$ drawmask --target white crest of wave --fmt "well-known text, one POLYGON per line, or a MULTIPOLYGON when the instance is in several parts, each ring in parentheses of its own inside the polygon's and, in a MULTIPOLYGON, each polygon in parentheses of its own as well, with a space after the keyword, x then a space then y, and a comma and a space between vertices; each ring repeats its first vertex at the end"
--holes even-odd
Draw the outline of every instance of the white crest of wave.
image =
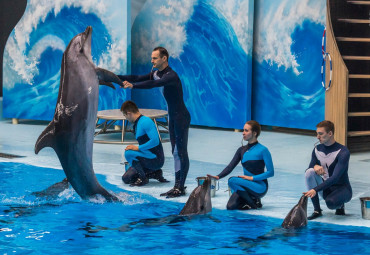
POLYGON ((171 57, 178 58, 183 52, 183 48, 187 41, 185 26, 187 21, 188 21, 193 13, 194 7, 196 0, 183 1, 179 0, 168 0, 159 5, 157 1, 151 1, 153 0, 147 2, 142 11, 150 12, 154 14, 153 21, 146 25, 145 29, 141 29, 141 30, 133 41, 138 42, 138 43, 132 46, 138 49, 134 51, 138 54, 135 57, 142 63, 147 63, 150 58, 150 51, 156 46, 163 46, 168 50, 171 57))
POLYGON ((63 40, 56 36, 52 35, 47 35, 43 37, 31 48, 30 52, 29 57, 36 59, 38 61, 41 55, 44 51, 45 49, 49 47, 53 49, 53 50, 57 50, 64 51, 66 47, 66 46, 63 40))
POLYGON ((113 72, 118 73, 122 72, 122 70, 126 70, 127 68, 127 63, 126 61, 122 61, 122 59, 127 59, 127 46, 125 42, 121 40, 121 41, 116 42, 109 45, 106 53, 102 54, 97 62, 97 65, 102 68, 107 69, 108 69, 113 72))
MULTIPOLYGON (((19 48, 14 38, 10 37, 8 40, 6 48, 7 52, 3 55, 7 57, 8 62, 4 66, 8 67, 4 69, 12 69, 20 76, 22 80, 29 84, 33 84, 33 78, 37 73, 37 65, 38 63, 36 58, 30 58, 25 55, 19 48)), ((10 89, 15 85, 11 82, 6 77, 12 74, 11 70, 4 70, 4 83, 4 87, 10 89)))
POLYGON ((238 40, 246 54, 251 54, 252 47, 253 41, 253 0, 214 0, 211 3, 226 19, 232 27, 238 39, 238 40))
POLYGON ((258 61, 261 62, 266 61, 271 64, 277 64, 278 67, 283 66, 287 69, 291 67, 296 75, 300 74, 297 58, 291 51, 292 40, 291 36, 295 28, 302 25, 305 20, 308 20, 314 23, 325 25, 325 20, 326 2, 322 0, 303 0, 299 1, 293 0, 284 0, 276 9, 276 5, 270 5, 265 1, 260 2, 260 17, 258 17, 259 26, 257 31, 255 32, 256 42, 254 50, 258 61), (265 11, 269 6, 270 8, 267 13, 265 11))
MULTIPOLYGON (((14 38, 10 37, 7 44, 6 49, 10 58, 12 63, 9 63, 24 82, 32 85, 34 76, 38 74, 37 67, 37 60, 39 56, 37 53, 33 52, 28 57, 25 53, 28 46, 31 32, 36 29, 41 22, 44 22, 48 14, 52 11, 56 17, 64 7, 72 7, 81 8, 82 12, 87 13, 93 13, 98 16, 107 27, 110 28, 108 25, 112 17, 106 15, 107 7, 110 3, 110 1, 98 0, 74 1, 76 0, 56 0, 52 1, 48 0, 29 0, 26 11, 22 18, 14 29, 14 38)), ((5 86, 10 89, 14 84, 8 82, 5 86)), ((60 44, 60 40, 57 40, 54 46, 59 48, 60 44)))

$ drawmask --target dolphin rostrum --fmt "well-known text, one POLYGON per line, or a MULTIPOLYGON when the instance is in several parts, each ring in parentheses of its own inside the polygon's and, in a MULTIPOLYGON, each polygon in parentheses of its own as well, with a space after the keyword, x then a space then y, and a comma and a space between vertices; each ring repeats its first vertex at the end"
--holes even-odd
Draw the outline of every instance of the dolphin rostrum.
POLYGON ((103 84, 114 88, 111 81, 121 85, 121 80, 114 74, 106 70, 100 68, 96 68, 92 61, 91 50, 91 39, 92 29, 89 25, 84 32, 77 35, 71 40, 63 55, 61 66, 61 74, 59 92, 54 117, 47 127, 40 135, 35 145, 35 153, 37 154, 43 147, 50 147, 54 149, 60 161, 69 182, 76 192, 80 195, 82 199, 87 199, 95 196, 99 194, 110 201, 115 201, 118 199, 102 187, 97 180, 93 168, 92 159, 93 143, 98 106, 99 84, 103 84))
POLYGON ((212 210, 212 206, 210 192, 211 181, 210 177, 206 177, 206 178, 201 186, 196 187, 190 195, 183 209, 181 210, 180 215, 205 214, 212 210))
POLYGON ((307 197, 303 195, 300 199, 298 203, 292 208, 284 220, 282 224, 282 227, 286 229, 303 227, 307 225, 307 197))

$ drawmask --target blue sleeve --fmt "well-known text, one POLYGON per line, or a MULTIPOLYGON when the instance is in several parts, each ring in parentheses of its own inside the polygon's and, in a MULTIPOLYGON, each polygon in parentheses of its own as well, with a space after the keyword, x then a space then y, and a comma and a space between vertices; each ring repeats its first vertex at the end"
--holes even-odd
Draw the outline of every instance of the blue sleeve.
POLYGON ((175 72, 171 72, 164 74, 161 79, 155 80, 150 80, 140 81, 133 83, 133 88, 136 89, 148 89, 158 87, 176 85, 177 83, 178 77, 175 72))
POLYGON ((118 75, 119 78, 123 81, 127 81, 131 83, 136 82, 140 82, 152 79, 153 75, 152 73, 148 73, 150 74, 142 75, 118 75))
POLYGON ((316 156, 315 149, 313 149, 311 159, 311 161, 308 168, 312 168, 316 165, 320 165, 320 161, 318 160, 316 156))
POLYGON ((155 125, 153 121, 149 118, 145 118, 143 122, 141 125, 142 128, 145 132, 148 135, 149 139, 146 143, 139 145, 139 151, 149 150, 150 149, 158 145, 159 143, 160 142, 158 133, 155 125))
POLYGON ((232 171, 238 164, 241 160, 241 153, 242 147, 240 147, 235 154, 233 158, 229 164, 218 176, 220 179, 226 176, 232 172, 232 171))
POLYGON ((342 149, 339 153, 337 157, 338 161, 333 171, 333 174, 327 179, 322 183, 313 189, 317 192, 324 190, 328 188, 334 184, 336 184, 341 177, 348 169, 350 154, 348 150, 346 149, 342 149))
POLYGON ((253 181, 259 181, 264 180, 270 177, 274 176, 274 168, 271 155, 268 149, 266 148, 264 148, 262 152, 263 159, 265 163, 267 171, 263 173, 258 175, 254 175, 253 177, 253 181))

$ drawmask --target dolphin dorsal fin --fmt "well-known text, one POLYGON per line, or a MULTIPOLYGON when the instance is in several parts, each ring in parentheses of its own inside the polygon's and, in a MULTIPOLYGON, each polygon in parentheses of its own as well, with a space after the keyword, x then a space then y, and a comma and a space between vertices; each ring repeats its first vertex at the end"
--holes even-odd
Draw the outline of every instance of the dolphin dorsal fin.
POLYGON ((54 121, 52 121, 40 135, 36 142, 35 147, 35 154, 38 154, 39 151, 45 147, 50 147, 54 149, 55 141, 55 134, 54 136, 55 128, 54 121))

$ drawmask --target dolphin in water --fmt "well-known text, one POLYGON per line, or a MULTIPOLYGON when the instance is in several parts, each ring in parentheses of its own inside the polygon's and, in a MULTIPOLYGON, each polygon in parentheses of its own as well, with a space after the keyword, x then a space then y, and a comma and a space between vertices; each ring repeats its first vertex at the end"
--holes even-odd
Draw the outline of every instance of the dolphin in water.
POLYGON ((53 119, 39 137, 35 145, 35 153, 37 154, 43 147, 50 147, 54 149, 60 161, 69 182, 82 199, 88 199, 94 197, 99 194, 109 201, 117 201, 117 197, 111 194, 99 184, 95 175, 93 168, 92 159, 93 143, 98 106, 99 84, 107 85, 114 88, 111 82, 117 83, 122 87, 122 81, 114 74, 106 70, 95 67, 92 61, 91 50, 91 43, 92 27, 88 26, 84 32, 77 35, 71 40, 63 55, 61 66, 61 74, 59 92, 55 112, 53 119))
POLYGON ((211 212, 212 208, 211 198, 210 193, 211 180, 210 177, 206 177, 202 184, 195 188, 190 195, 183 209, 181 210, 180 215, 205 214, 211 212))
POLYGON ((36 192, 32 192, 31 195, 34 195, 38 197, 42 197, 48 199, 54 199, 58 197, 63 191, 69 188, 69 184, 67 178, 65 178, 60 182, 56 183, 44 190, 36 192))
MULTIPOLYGON (((89 233, 96 233, 100 231, 109 230, 114 230, 122 232, 127 232, 133 230, 134 228, 149 227, 153 227, 165 225, 176 225, 181 222, 188 221, 196 217, 201 217, 205 214, 209 213, 212 209, 211 198, 210 193, 211 181, 209 177, 207 177, 203 184, 195 188, 189 197, 185 205, 179 214, 180 215, 171 215, 159 218, 149 218, 131 222, 123 225, 117 228, 111 228, 99 226, 95 226, 89 223, 85 227, 80 229, 86 230, 89 233)), ((219 223, 220 221, 209 216, 208 217, 213 221, 219 223)))
POLYGON ((307 225, 307 197, 303 195, 300 199, 298 203, 292 208, 284 220, 282 224, 282 227, 286 229, 297 228, 303 227, 307 225))

